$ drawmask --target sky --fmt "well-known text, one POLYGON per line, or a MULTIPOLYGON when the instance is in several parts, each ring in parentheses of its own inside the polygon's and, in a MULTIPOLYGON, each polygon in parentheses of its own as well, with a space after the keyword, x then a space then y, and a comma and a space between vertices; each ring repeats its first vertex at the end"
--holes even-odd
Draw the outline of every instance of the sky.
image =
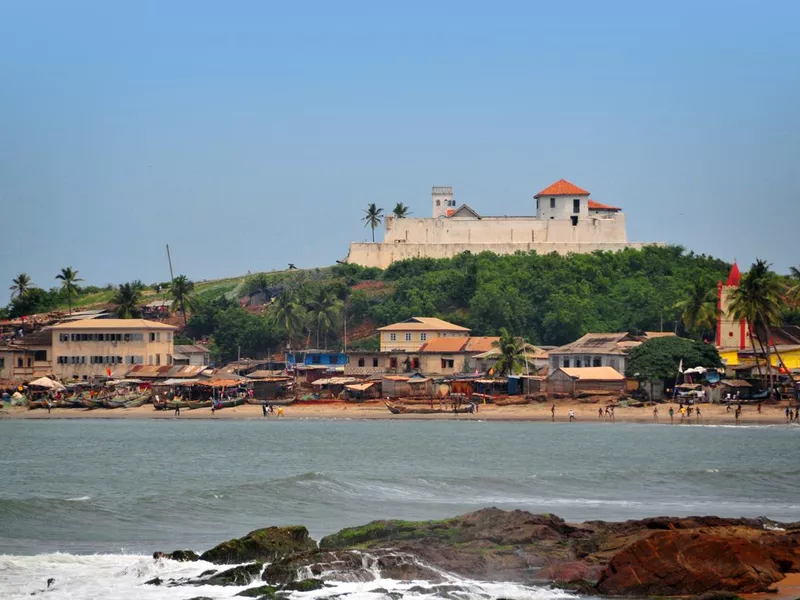
POLYGON ((405 1, 401 2, 154 1, 118 2, 0 0, 0 289, 23 271, 40 287, 51 287, 60 268, 72 265, 89 284, 169 280, 165 245, 169 243, 175 272, 200 280, 281 268, 326 266, 346 257, 349 243, 371 238, 360 218, 370 201, 389 211, 400 201, 416 216, 430 216, 432 185, 453 185, 456 199, 484 214, 534 214, 533 194, 562 177, 588 190, 596 200, 624 208, 630 241, 667 242, 744 265, 763 257, 780 273, 799 263, 800 200, 800 1, 538 2, 405 1))

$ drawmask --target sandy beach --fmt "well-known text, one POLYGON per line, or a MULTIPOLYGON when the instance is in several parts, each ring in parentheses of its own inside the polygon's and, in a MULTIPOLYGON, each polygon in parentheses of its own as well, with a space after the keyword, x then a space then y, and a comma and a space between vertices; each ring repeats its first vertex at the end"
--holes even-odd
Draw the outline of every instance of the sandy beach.
MULTIPOLYGON (((551 415, 551 404, 540 403, 523 405, 501 406, 481 404, 477 413, 454 415, 450 413, 423 415, 418 414, 392 415, 381 400, 356 403, 337 402, 308 404, 297 403, 283 408, 283 417, 272 415, 266 419, 336 419, 447 420, 546 421, 569 422, 569 411, 573 409, 577 422, 610 422, 610 417, 600 418, 598 414, 599 404, 585 404, 571 400, 556 400, 555 420, 551 415)), ((261 407, 256 405, 246 405, 218 410, 212 413, 210 408, 181 410, 180 416, 175 416, 172 410, 157 411, 149 404, 138 408, 102 409, 52 409, 49 415, 46 409, 29 410, 23 407, 11 407, 0 410, 0 418, 34 420, 67 419, 263 419, 261 407)), ((658 419, 654 418, 652 407, 629 408, 616 407, 614 422, 628 422, 685 425, 736 425, 733 409, 729 413, 724 405, 700 405, 701 416, 681 419, 676 404, 661 404, 659 408, 658 419), (674 417, 671 421, 668 413, 670 406, 674 409, 674 417)), ((777 405, 762 405, 762 412, 758 413, 756 406, 745 405, 738 425, 762 425, 785 424, 785 402, 777 405)))

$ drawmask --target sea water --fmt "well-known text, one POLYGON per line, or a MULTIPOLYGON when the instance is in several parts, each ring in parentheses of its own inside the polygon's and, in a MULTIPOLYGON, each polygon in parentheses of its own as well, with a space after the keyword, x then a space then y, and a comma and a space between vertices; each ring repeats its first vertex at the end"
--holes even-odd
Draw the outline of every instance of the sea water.
MULTIPOLYGON (((345 527, 381 518, 436 519, 490 506, 554 513, 569 520, 619 520, 659 515, 765 516, 780 521, 800 521, 799 426, 733 427, 646 425, 615 423, 523 423, 456 421, 409 421, 283 420, 274 419, 241 421, 89 421, 0 421, 0 597, 22 598, 45 589, 48 577, 57 580, 45 597, 54 599, 231 597, 242 588, 167 588, 142 585, 153 577, 191 577, 210 567, 206 564, 153 560, 151 552, 187 548, 202 551, 224 540, 267 525, 304 524, 316 539, 345 527)), ((503 583, 472 582, 456 578, 479 598, 566 598, 562 591, 503 583)), ((414 582, 343 583, 323 593, 377 600, 377 587, 402 592, 414 582)))

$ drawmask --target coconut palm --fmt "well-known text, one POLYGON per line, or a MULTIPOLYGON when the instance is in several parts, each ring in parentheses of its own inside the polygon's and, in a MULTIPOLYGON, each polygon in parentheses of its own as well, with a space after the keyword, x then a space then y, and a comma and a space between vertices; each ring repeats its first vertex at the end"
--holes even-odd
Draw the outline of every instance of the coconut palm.
POLYGON ((712 327, 716 316, 716 305, 717 301, 712 284, 704 278, 694 282, 686 297, 674 305, 680 312, 681 319, 687 331, 695 335, 705 329, 712 327))
POLYGON ((343 303, 332 292, 328 287, 319 287, 313 295, 307 307, 309 315, 309 326, 316 325, 317 346, 319 349, 321 333, 325 335, 325 341, 327 346, 327 333, 335 329, 343 310, 343 303))
MULTIPOLYGON (((754 337, 765 352, 767 359, 767 368, 770 379, 770 389, 772 389, 772 372, 769 358, 770 348, 771 327, 781 323, 781 317, 784 289, 777 275, 771 271, 767 262, 757 259, 748 272, 743 276, 738 287, 731 292, 731 298, 729 306, 729 313, 735 319, 746 319, 750 327, 750 337, 754 356, 756 353, 754 337)), ((779 361, 783 362, 776 348, 779 361)))
POLYGON ((141 318, 141 313, 140 306, 142 298, 141 288, 138 286, 136 281, 120 285, 116 293, 112 299, 112 303, 118 306, 116 310, 118 318, 124 319, 141 318))
POLYGON ((409 207, 405 206, 402 202, 398 202, 392 212, 395 217, 399 219, 405 218, 411 214, 409 207))
POLYGON ((521 370, 524 363, 524 351, 525 345, 523 339, 512 336, 505 328, 500 328, 500 339, 491 345, 499 351, 500 356, 494 366, 495 372, 501 376, 513 375, 521 370))
POLYGON ((70 267, 66 267, 61 269, 61 272, 54 278, 61 281, 61 287, 67 291, 69 312, 71 315, 72 309, 72 295, 78 293, 79 289, 76 283, 84 280, 78 277, 78 271, 73 269, 70 267))
POLYGON ((796 307, 800 306, 800 268, 796 267, 790 267, 790 283, 787 295, 790 303, 796 307))
POLYGON ((20 273, 16 278, 12 279, 12 286, 10 286, 11 293, 11 297, 17 297, 21 298, 25 296, 29 290, 35 287, 31 280, 30 276, 26 273, 20 273))
POLYGON ((365 215, 362 219, 365 223, 365 227, 370 226, 372 230, 372 241, 375 242, 375 238, 374 231, 377 226, 379 226, 383 218, 383 209, 377 207, 375 203, 370 203, 365 211, 364 209, 365 215))
POLYGON ((173 312, 179 309, 183 313, 184 325, 188 327, 187 307, 193 311, 196 307, 196 298, 194 294, 194 283, 188 279, 185 275, 179 275, 172 280, 169 292, 172 299, 171 309, 173 312))
POLYGON ((304 309, 298 301, 296 293, 289 290, 284 290, 270 307, 269 318, 280 328, 285 332, 289 346, 303 328, 305 320, 304 309))

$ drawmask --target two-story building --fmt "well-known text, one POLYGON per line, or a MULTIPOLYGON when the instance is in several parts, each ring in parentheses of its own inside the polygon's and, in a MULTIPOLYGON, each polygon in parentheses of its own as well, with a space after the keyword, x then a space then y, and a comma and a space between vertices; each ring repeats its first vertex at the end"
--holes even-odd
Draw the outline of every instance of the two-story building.
POLYGON ((551 374, 560 368, 610 367, 624 375, 627 364, 628 352, 645 341, 656 337, 673 336, 672 332, 644 332, 639 336, 634 336, 626 332, 615 333, 588 333, 572 343, 553 349, 549 351, 549 366, 551 374))
POLYGON ((50 329, 43 329, 38 331, 18 336, 6 343, 0 345, 0 379, 12 381, 27 381, 52 374, 52 352, 51 345, 52 335, 50 329))
POLYGON ((402 322, 392 324, 378 329, 380 337, 380 352, 400 351, 409 352, 416 352, 426 343, 441 337, 458 337, 465 338, 469 336, 470 329, 436 318, 428 317, 413 317, 402 322))
POLYGON ((143 319, 95 319, 63 323, 52 327, 52 371, 59 379, 86 379, 105 375, 120 364, 131 367, 138 365, 171 365, 173 361, 173 334, 177 327, 143 319))

